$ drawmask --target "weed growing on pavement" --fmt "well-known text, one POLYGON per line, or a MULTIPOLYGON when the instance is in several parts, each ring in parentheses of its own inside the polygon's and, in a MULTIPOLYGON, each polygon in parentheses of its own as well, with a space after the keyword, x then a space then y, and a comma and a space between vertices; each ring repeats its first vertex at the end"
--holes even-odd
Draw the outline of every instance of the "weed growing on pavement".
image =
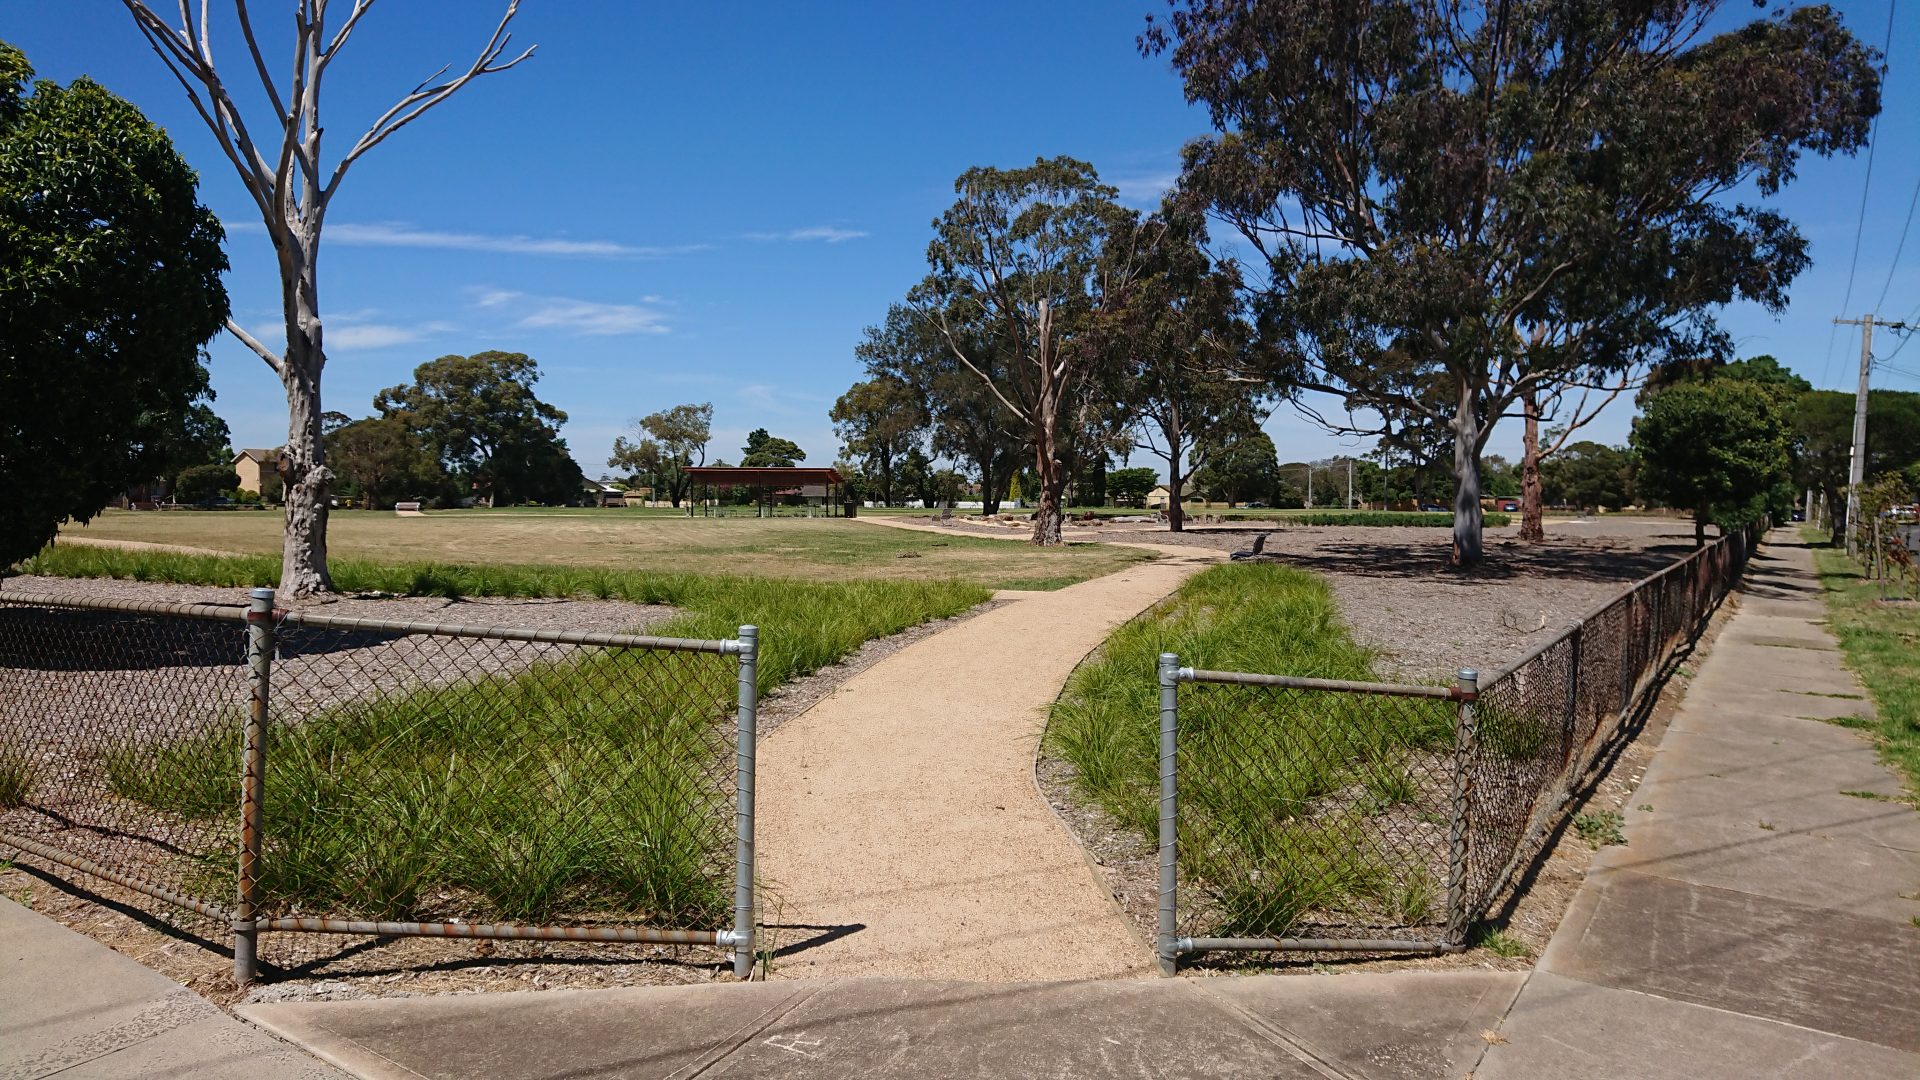
POLYGON ((1476 943, 1499 956, 1509 958, 1525 958, 1532 955, 1532 950, 1524 941, 1502 929, 1486 928, 1481 932, 1476 943))
POLYGON ((1574 818, 1573 823, 1576 833, 1592 847, 1596 849, 1603 846, 1626 844, 1626 839, 1623 831, 1624 819, 1617 811, 1607 810, 1581 812, 1574 818))

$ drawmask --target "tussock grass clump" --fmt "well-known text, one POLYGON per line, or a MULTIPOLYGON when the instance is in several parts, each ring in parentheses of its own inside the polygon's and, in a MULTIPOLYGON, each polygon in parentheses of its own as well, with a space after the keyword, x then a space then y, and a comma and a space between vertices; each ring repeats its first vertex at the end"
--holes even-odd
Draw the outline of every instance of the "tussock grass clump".
MULTIPOLYGON (((1406 922, 1422 922, 1439 891, 1419 858, 1407 848, 1379 841, 1384 820, 1413 817, 1433 782, 1432 757, 1451 747, 1455 711, 1448 702, 1295 692, 1258 687, 1188 684, 1181 689, 1181 855, 1184 877, 1205 892, 1216 914, 1218 934, 1278 936, 1307 913, 1359 911, 1406 922)), ((1143 838, 1158 835, 1158 653, 1175 652, 1184 666, 1346 680, 1372 680, 1372 657, 1343 628, 1324 580, 1283 564, 1216 566, 1189 580, 1173 598, 1113 634, 1099 655, 1078 670, 1053 710, 1046 738, 1049 751, 1073 764, 1080 793, 1143 838)))
MULTIPOLYGON (((1876 706, 1874 718, 1846 717, 1826 721, 1870 732, 1884 762, 1904 775, 1910 797, 1920 799, 1920 620, 1909 605, 1883 603, 1881 584, 1870 580, 1843 551, 1817 546, 1813 554, 1825 594, 1830 627, 1838 638, 1850 668, 1860 676, 1876 706)), ((1809 531, 1809 540, 1818 536, 1809 531)))
POLYGON ((0 810, 12 809, 27 804, 33 794, 37 781, 36 771, 20 748, 0 744, 0 810))

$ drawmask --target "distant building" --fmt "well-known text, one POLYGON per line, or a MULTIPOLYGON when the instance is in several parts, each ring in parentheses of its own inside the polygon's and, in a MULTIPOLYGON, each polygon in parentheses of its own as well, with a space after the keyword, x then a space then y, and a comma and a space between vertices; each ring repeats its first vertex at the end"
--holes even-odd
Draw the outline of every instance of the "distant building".
POLYGON ((239 477, 238 490, 250 491, 259 494, 264 492, 264 478, 270 475, 277 475, 277 466, 280 450, 276 449, 243 449, 236 454, 233 463, 233 469, 239 477))

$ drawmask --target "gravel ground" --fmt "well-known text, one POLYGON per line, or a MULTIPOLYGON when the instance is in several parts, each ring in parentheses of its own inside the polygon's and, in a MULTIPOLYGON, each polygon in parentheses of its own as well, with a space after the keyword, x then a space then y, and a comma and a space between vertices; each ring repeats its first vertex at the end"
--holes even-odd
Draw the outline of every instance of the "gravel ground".
MULTIPOLYGON (((1357 640, 1377 651, 1382 676, 1419 682, 1446 681, 1463 665, 1489 673, 1552 637, 1570 621, 1693 550, 1690 525, 1654 519, 1606 518, 1550 525, 1545 545, 1521 545, 1513 527, 1487 531, 1487 562, 1465 573, 1447 566, 1451 534, 1443 528, 1288 526, 1281 523, 1202 526, 1177 534, 1152 524, 1075 524, 1066 529, 1069 541, 1130 541, 1234 551, 1249 549, 1258 535, 1266 533, 1265 557, 1323 574, 1335 592, 1343 617, 1357 640)), ((952 528, 987 535, 1004 535, 1012 528, 958 519, 952 528)))

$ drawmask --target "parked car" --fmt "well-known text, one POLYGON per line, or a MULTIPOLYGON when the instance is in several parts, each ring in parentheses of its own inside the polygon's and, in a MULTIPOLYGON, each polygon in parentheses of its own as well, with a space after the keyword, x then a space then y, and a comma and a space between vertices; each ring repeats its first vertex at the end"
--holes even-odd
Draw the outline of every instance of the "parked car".
POLYGON ((1265 509, 1269 506, 1263 501, 1251 501, 1244 504, 1246 509, 1265 509))
POLYGON ((1420 512, 1437 513, 1447 512, 1449 508, 1443 505, 1428 503, 1420 503, 1419 508, 1420 512))
POLYGON ((1520 503, 1516 500, 1507 499, 1499 502, 1499 510, 1503 512, 1518 512, 1520 509, 1520 503))

